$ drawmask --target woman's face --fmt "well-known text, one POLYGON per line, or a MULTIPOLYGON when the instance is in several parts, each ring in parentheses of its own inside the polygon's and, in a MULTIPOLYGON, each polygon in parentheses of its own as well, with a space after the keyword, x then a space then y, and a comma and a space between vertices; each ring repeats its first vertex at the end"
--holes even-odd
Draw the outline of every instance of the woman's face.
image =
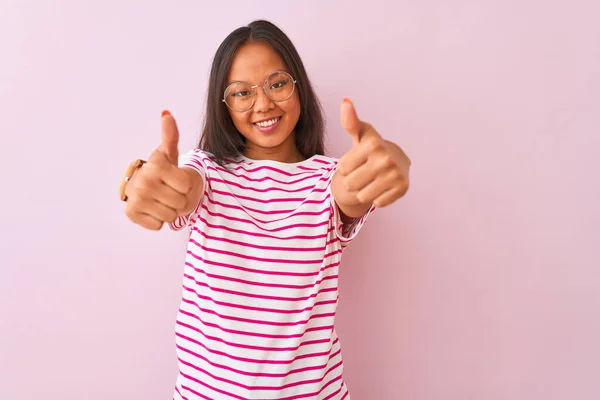
POLYGON ((270 159, 285 162, 296 162, 302 159, 295 145, 295 134, 294 130, 299 118, 301 110, 297 87, 289 99, 279 102, 272 101, 264 92, 262 86, 267 78, 276 71, 289 71, 282 58, 268 44, 257 42, 244 44, 238 51, 234 59, 227 78, 226 87, 233 82, 245 82, 251 86, 260 85, 255 89, 256 95, 254 104, 249 110, 241 112, 229 109, 229 113, 236 128, 246 138, 246 148, 245 155, 254 159, 270 159))

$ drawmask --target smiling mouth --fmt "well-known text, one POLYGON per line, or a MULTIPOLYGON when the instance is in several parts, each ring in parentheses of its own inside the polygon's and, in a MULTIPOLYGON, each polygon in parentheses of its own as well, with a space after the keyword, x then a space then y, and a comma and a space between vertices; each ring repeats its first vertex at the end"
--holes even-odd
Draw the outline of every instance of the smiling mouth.
POLYGON ((280 121, 282 117, 276 117, 268 120, 257 122, 252 124, 257 126, 259 127, 266 128, 267 128, 274 125, 275 124, 280 121))

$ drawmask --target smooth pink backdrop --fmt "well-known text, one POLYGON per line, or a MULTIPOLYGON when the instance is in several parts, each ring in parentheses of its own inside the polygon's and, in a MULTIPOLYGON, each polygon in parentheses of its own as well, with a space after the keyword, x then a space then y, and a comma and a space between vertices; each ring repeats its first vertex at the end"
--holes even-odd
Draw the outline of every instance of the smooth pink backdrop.
POLYGON ((58 1, 3 0, 0 9, 0 105, 2 114, 0 284, 0 400, 80 400, 170 399, 176 371, 173 328, 180 288, 186 233, 148 232, 127 221, 116 191, 125 166, 134 158, 147 156, 159 142, 160 110, 168 107, 180 122, 182 151, 192 148, 198 138, 210 63, 217 46, 231 30, 256 18, 269 18, 281 26, 297 45, 328 115, 328 148, 331 155, 340 157, 352 143, 339 126, 338 108, 343 96, 352 97, 362 118, 372 123, 384 136, 402 145, 413 160, 412 187, 407 197, 390 208, 379 210, 344 257, 338 325, 353 400, 592 400, 600 398, 600 101, 600 5, 597 1, 481 0, 256 2, 248 1, 58 1))

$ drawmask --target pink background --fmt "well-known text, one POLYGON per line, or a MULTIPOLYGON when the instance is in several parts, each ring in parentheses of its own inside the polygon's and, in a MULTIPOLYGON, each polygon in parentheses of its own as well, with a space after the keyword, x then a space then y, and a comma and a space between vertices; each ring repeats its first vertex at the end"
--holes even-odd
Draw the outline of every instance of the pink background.
POLYGON ((346 379, 356 400, 386 399, 437 400, 572 400, 600 398, 600 150, 600 3, 593 0, 555 1, 458 0, 327 2, 75 1, 3 0, 0 9, 0 105, 2 114, 0 284, 0 400, 54 399, 71 400, 170 399, 176 371, 173 328, 179 293, 186 233, 145 231, 126 220, 116 189, 127 163, 137 157, 146 157, 159 142, 159 114, 168 107, 180 122, 182 151, 192 148, 198 137, 210 62, 218 44, 231 30, 256 18, 269 18, 281 26, 297 45, 327 111, 329 154, 340 157, 352 143, 340 128, 338 111, 343 95, 353 98, 360 116, 403 147, 413 160, 412 187, 408 196, 390 208, 378 211, 345 255, 338 325, 346 362, 346 379))

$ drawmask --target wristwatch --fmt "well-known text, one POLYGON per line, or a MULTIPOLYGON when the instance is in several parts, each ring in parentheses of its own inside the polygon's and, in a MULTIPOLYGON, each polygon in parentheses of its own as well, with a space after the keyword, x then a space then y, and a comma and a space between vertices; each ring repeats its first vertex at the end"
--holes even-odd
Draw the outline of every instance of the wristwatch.
POLYGON ((127 197, 125 193, 125 189, 127 184, 137 169, 143 166, 146 162, 146 160, 138 159, 129 164, 129 165, 122 180, 119 188, 120 198, 123 201, 127 201, 127 197))

